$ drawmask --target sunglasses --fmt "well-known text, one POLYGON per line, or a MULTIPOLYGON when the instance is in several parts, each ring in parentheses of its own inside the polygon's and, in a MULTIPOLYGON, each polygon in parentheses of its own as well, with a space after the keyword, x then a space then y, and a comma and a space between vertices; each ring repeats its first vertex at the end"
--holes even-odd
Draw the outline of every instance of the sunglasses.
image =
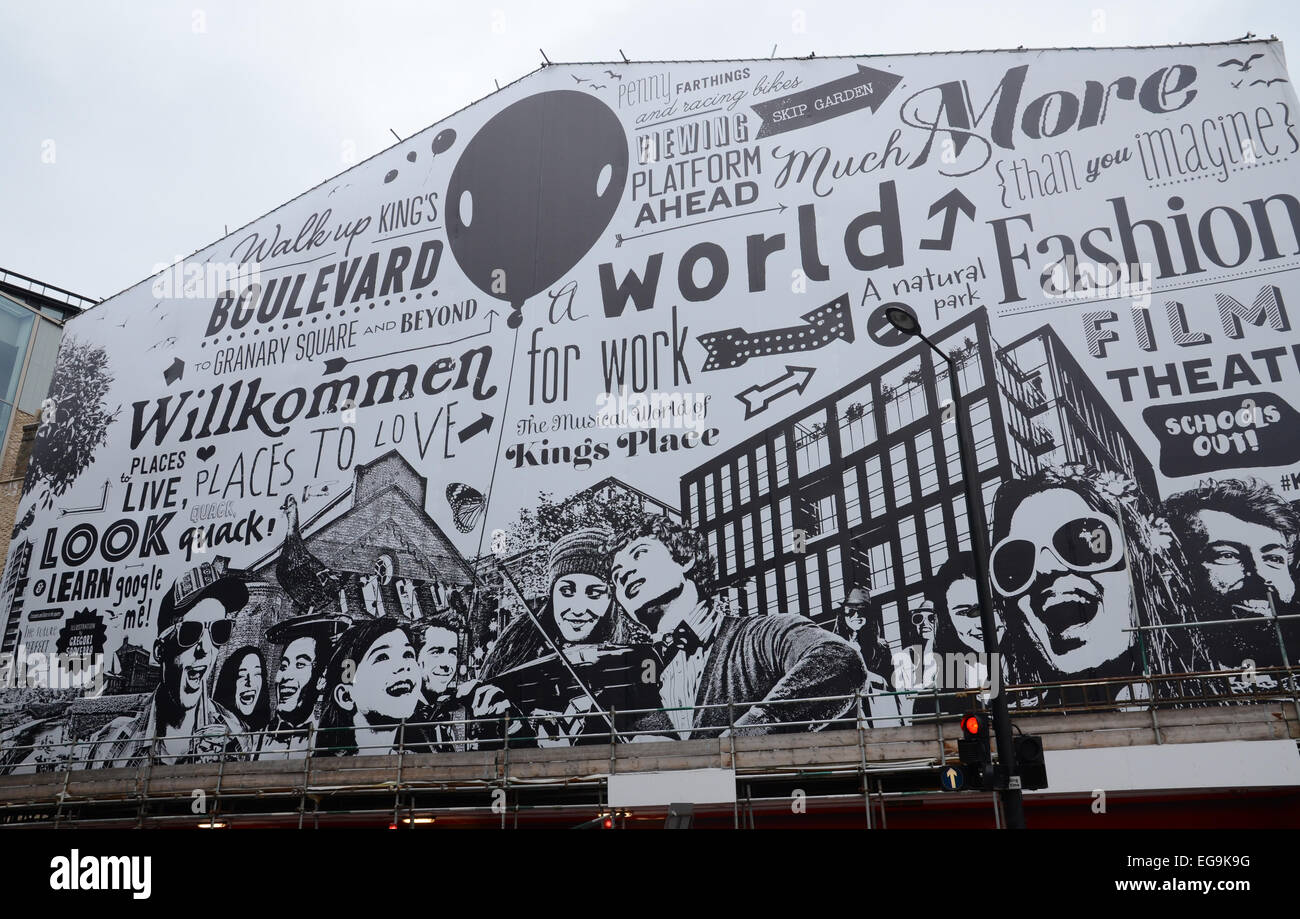
POLYGON ((197 645, 201 639, 205 627, 209 634, 213 645, 219 647, 224 645, 230 640, 233 629, 233 622, 229 619, 221 619, 208 623, 192 621, 185 621, 176 626, 171 627, 170 632, 174 632, 178 644, 183 648, 188 648, 197 645))
POLYGON ((926 621, 935 621, 935 613, 932 611, 918 611, 913 613, 911 618, 913 625, 919 625, 926 621))
POLYGON ((1024 593, 1034 581, 1039 555, 1044 548, 1050 548, 1057 559, 1073 572, 1094 573, 1118 567, 1124 557, 1123 536, 1116 522, 1106 517, 1080 517, 1063 524, 1052 535, 1049 543, 1040 543, 1033 539, 1006 537, 995 546, 990 556, 990 572, 992 585, 1002 596, 1010 598, 1024 593))

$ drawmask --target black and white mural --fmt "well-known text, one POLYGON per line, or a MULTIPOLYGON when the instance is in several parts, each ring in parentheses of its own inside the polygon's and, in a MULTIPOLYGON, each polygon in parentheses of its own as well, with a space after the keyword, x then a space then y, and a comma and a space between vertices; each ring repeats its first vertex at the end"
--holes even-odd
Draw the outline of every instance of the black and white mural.
POLYGON ((71 321, 42 417, 0 593, 0 769, 425 752, 620 742, 893 725, 964 710, 1011 686, 1021 711, 1067 705, 1233 704, 1256 693, 1290 692, 1300 535, 1300 335, 1291 324, 1300 303, 1300 136, 1281 44, 1268 41, 1160 48, 718 62, 549 66, 383 152, 71 321), (987 571, 974 564, 957 441, 957 417, 969 422, 992 554, 987 571), (883 321, 888 306, 909 310, 951 363, 883 321), (996 603, 996 635, 985 635, 975 585, 986 577, 996 603))

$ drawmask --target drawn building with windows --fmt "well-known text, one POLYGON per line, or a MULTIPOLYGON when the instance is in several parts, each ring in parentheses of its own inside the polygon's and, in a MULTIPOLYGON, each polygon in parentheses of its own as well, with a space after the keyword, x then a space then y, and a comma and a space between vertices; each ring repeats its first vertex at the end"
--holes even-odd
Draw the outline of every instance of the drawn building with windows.
MULTIPOLYGON (((920 601, 924 584, 951 554, 970 547, 955 423, 945 411, 949 390, 947 365, 919 341, 867 374, 683 476, 681 490, 684 519, 706 533, 718 566, 719 585, 743 611, 797 612, 829 626, 848 586, 866 584, 883 614, 887 639, 895 648, 916 641, 907 613, 920 601), (795 531, 804 531, 804 552, 794 552, 795 531)), ((1000 483, 1047 466, 1077 461, 1132 477, 1151 502, 1158 498, 1154 468, 1050 326, 1045 326, 1002 348, 991 336, 987 312, 979 308, 929 337, 958 363, 959 384, 966 402, 986 512, 1000 483)))
POLYGON ((463 615, 474 584, 474 574, 454 545, 426 509, 427 480, 395 449, 354 469, 354 483, 335 494, 325 493, 323 505, 298 525, 290 525, 280 546, 252 565, 247 580, 251 600, 238 619, 231 647, 246 643, 273 650, 264 635, 271 625, 310 612, 339 614, 354 619, 389 617, 412 623, 449 610, 463 615), (302 577, 337 586, 337 594, 323 599, 321 608, 308 609, 285 582, 284 556, 291 551, 296 554, 295 565, 320 569, 302 577))

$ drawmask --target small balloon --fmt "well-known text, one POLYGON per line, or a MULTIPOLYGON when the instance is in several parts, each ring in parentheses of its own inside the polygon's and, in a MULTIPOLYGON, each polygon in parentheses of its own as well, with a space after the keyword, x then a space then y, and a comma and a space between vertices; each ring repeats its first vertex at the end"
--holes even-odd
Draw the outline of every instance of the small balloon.
POLYGON ((384 179, 384 184, 390 183, 397 178, 398 174, 398 170, 394 169, 388 172, 384 179))
POLYGON ((444 152, 450 148, 455 142, 457 136, 455 130, 450 128, 440 131, 435 137, 432 144, 432 152, 436 155, 444 152))

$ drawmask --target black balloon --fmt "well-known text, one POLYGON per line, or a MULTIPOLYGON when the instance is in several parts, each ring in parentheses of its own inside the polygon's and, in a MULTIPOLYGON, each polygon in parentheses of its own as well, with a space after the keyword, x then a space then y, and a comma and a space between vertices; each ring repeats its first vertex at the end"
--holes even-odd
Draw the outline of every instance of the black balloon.
POLYGON ((432 153, 436 155, 444 152, 450 148, 454 143, 457 135, 454 129, 447 128, 441 131, 435 136, 432 145, 432 153))
POLYGON ((506 107, 483 126, 463 150, 450 179, 447 195, 447 226, 450 247, 462 271, 485 293, 512 304, 508 326, 519 328, 523 302, 561 278, 584 257, 608 226, 625 189, 629 159, 627 138, 620 122, 608 106, 589 94, 565 90, 537 94, 506 107))

